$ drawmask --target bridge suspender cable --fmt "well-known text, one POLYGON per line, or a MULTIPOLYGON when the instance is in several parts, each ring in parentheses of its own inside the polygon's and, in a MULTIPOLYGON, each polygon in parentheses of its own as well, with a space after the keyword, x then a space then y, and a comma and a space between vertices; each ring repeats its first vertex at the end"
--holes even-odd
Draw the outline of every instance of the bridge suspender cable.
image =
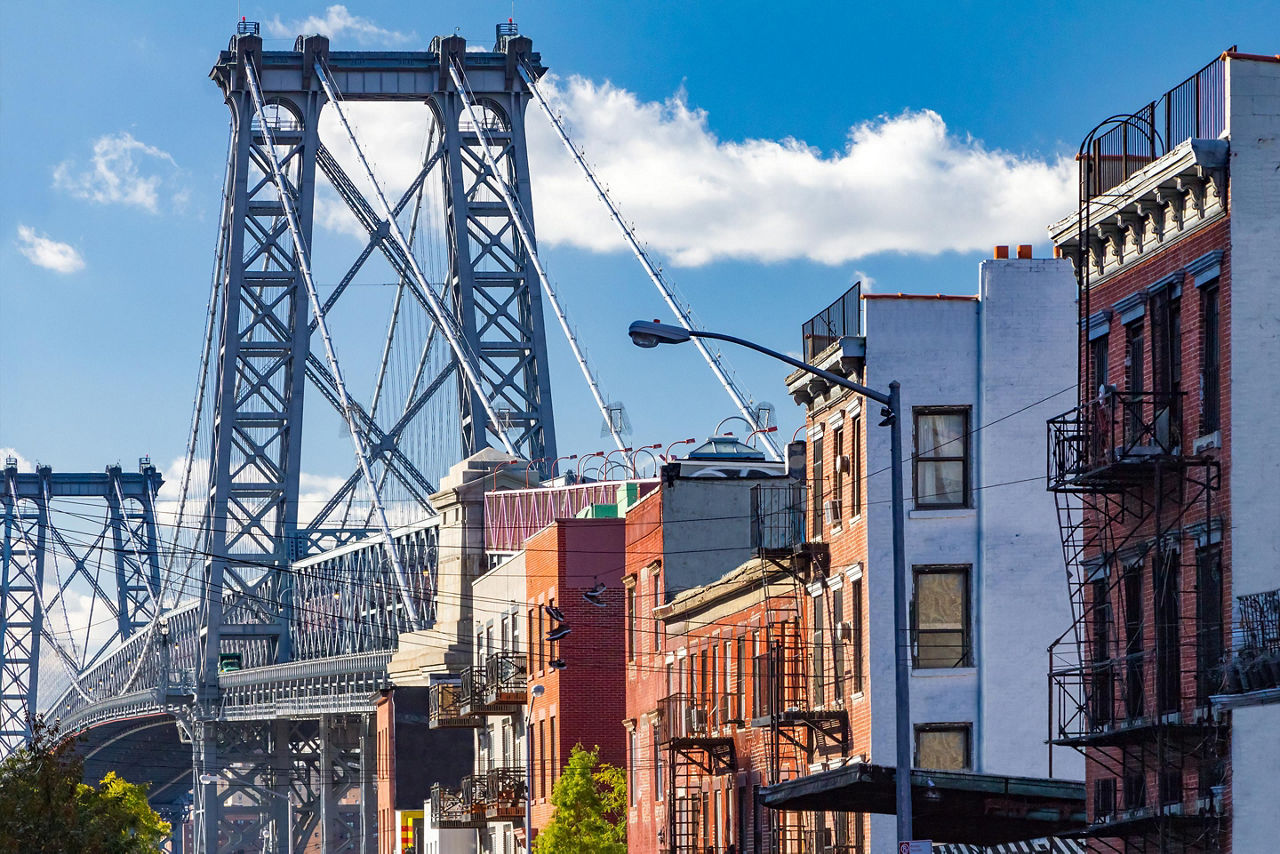
POLYGON ((581 370, 618 450, 627 451, 624 439, 601 394, 598 383, 567 320, 556 293, 540 261, 523 215, 519 209, 507 183, 503 177, 490 147, 490 142, 479 116, 475 112, 472 97, 463 72, 454 60, 449 61, 449 72, 469 118, 474 126, 487 164, 499 192, 510 213, 515 227, 581 370))
POLYGON ((322 64, 317 62, 314 67, 319 81, 340 122, 371 185, 390 234, 404 255, 409 269, 428 302, 428 309, 454 352, 460 369, 479 398, 489 419, 491 428, 497 435, 507 452, 514 456, 520 456, 502 426, 502 422, 482 386, 479 371, 453 324, 451 317, 428 282, 366 158, 342 109, 339 95, 322 64))
MULTIPOLYGON (((579 166, 618 226, 629 246, 670 309, 674 312, 679 323, 686 329, 694 330, 695 326, 688 313, 675 298, 671 288, 624 221, 610 197, 582 156, 570 140, 562 124, 538 88, 533 75, 522 60, 516 64, 521 76, 563 143, 579 166)), ((756 432, 761 429, 756 413, 749 405, 745 396, 725 370, 718 355, 712 353, 703 340, 695 337, 693 342, 741 413, 756 432)), ((773 460, 780 460, 782 456, 769 433, 760 432, 761 439, 773 460)))
MULTIPOLYGON (((252 59, 246 59, 244 69, 266 145, 269 164, 296 252, 298 271, 306 287, 324 347, 326 357, 341 404, 341 410, 353 443, 356 458, 364 480, 370 489, 371 500, 384 541, 384 550, 393 567, 398 587, 407 604, 411 599, 411 590, 393 538, 386 512, 373 477, 366 444, 357 427, 323 310, 310 269, 309 250, 305 243, 293 200, 289 194, 277 155, 274 137, 252 59)), ((417 631, 422 627, 417 610, 405 608, 410 630, 417 631)))

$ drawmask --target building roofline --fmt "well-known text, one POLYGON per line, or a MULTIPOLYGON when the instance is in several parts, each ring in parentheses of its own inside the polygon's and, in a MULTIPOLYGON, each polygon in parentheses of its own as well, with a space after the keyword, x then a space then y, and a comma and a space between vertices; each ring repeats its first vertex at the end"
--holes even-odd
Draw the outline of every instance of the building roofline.
POLYGON ((979 301, 980 298, 976 295, 921 294, 909 294, 900 292, 895 294, 865 294, 861 297, 865 300, 880 299, 913 299, 924 300, 979 301))

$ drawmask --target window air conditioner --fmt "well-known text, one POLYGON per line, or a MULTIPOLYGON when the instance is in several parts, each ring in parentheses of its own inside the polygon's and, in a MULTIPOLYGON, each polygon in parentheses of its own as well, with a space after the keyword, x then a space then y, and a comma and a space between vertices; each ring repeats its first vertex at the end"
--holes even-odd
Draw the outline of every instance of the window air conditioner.
POLYGON ((840 520, 839 503, 835 500, 828 500, 823 503, 825 521, 829 524, 838 524, 840 520))
POLYGON ((837 636, 841 642, 848 642, 852 640, 853 634, 853 628, 851 623, 847 621, 843 621, 838 624, 837 631, 837 636))
POLYGON ((840 455, 836 460, 836 470, 841 473, 849 473, 851 470, 851 459, 849 455, 840 455))

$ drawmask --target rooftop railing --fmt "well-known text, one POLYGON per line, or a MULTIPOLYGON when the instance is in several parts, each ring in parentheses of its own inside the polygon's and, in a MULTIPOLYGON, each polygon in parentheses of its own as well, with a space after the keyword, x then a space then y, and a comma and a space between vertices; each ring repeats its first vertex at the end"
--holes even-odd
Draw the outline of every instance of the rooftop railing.
POLYGON ((1107 193, 1147 165, 1188 139, 1217 138, 1225 129, 1225 60, 1219 57, 1160 97, 1142 106, 1129 117, 1115 120, 1111 128, 1093 138, 1081 156, 1084 167, 1081 172, 1084 198, 1092 198, 1107 193))
POLYGON ((856 282, 852 287, 830 305, 803 325, 804 360, 812 363, 816 357, 842 337, 862 335, 861 298, 861 282, 856 282))

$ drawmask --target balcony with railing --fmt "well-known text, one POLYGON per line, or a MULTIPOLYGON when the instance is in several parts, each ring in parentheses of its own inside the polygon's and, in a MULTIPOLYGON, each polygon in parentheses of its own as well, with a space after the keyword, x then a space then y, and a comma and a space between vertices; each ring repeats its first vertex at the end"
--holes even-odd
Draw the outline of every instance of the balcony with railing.
MULTIPOLYGON (((715 721, 720 704, 710 704, 691 694, 672 694, 658 701, 658 736, 659 744, 672 750, 678 763, 681 759, 689 761, 686 768, 694 773, 725 774, 736 769, 736 756, 733 738, 715 721)), ((677 779, 678 768, 673 768, 673 782, 677 779)))
POLYGON ((464 692, 462 683, 460 678, 458 682, 444 682, 431 685, 429 689, 429 727, 434 728, 476 728, 482 724, 479 718, 462 710, 470 704, 465 702, 467 696, 464 692))
POLYGON ((1161 96, 1138 108, 1127 121, 1113 124, 1108 130, 1093 137, 1080 156, 1086 167, 1081 170, 1083 198, 1091 198, 1108 193, 1164 154, 1189 139, 1216 139, 1226 128, 1226 86, 1225 61, 1219 57, 1161 96))
POLYGON ((801 483, 788 483, 778 486, 759 484, 751 487, 751 547, 758 554, 794 554, 806 542, 805 509, 807 488, 801 483))
POLYGON ((432 787, 430 801, 433 824, 437 829, 472 829, 484 827, 487 823, 487 807, 484 797, 484 778, 470 775, 462 778, 460 786, 456 789, 436 784, 432 787))
POLYGON ((523 820, 527 801, 527 793, 525 769, 517 767, 499 767, 485 771, 482 798, 486 820, 492 822, 519 822, 523 820))
POLYGON ((489 656, 483 664, 470 667, 463 670, 455 702, 452 707, 460 716, 483 716, 512 714, 525 704, 528 698, 525 659, 524 655, 508 653, 496 653, 489 656))
POLYGON ((775 643, 772 648, 754 657, 751 727, 777 726, 782 728, 807 727, 822 737, 838 742, 844 742, 847 734, 848 711, 841 709, 815 708, 811 701, 804 664, 807 653, 803 650, 775 643))
POLYGON ((1132 392, 1111 390, 1087 405, 1069 411, 1048 421, 1048 486, 1052 491, 1073 492, 1110 491, 1147 480, 1153 473, 1155 464, 1185 461, 1181 425, 1182 393, 1132 392))
POLYGON ((852 287, 827 307, 803 324, 804 361, 814 363, 829 348, 844 338, 862 336, 861 282, 856 282, 852 287))
POLYGON ((1264 694, 1272 701, 1280 701, 1280 589, 1237 597, 1235 628, 1233 634, 1233 656, 1223 669, 1222 694, 1264 694))

